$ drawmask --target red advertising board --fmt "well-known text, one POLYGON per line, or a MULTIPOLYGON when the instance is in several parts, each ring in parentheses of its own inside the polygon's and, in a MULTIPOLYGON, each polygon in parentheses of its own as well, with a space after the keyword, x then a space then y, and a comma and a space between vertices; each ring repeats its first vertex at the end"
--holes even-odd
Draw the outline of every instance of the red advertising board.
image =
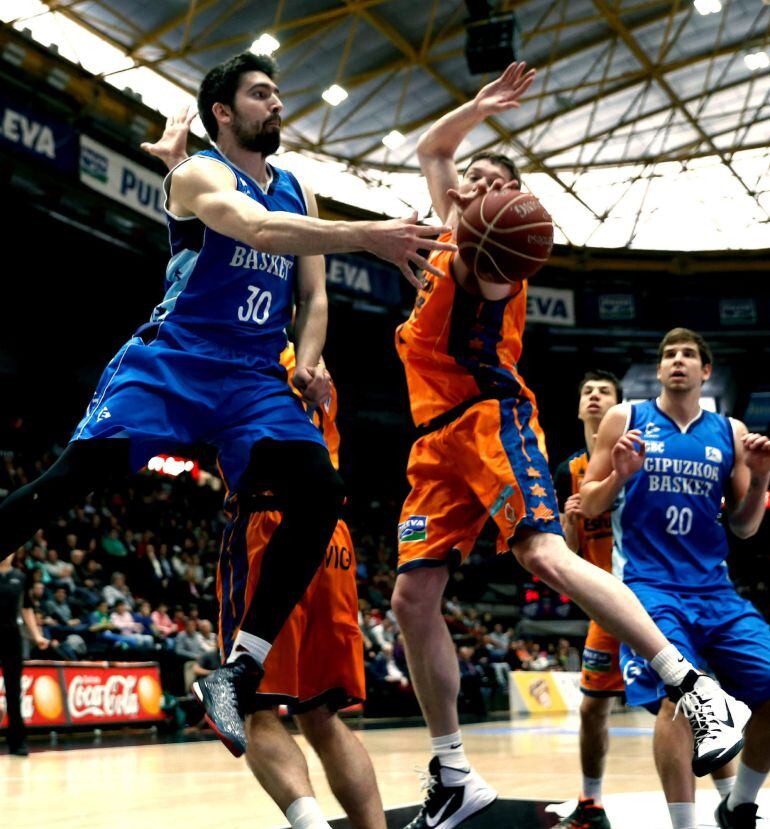
MULTIPOLYGON (((27 725, 34 726, 125 724, 162 720, 164 716, 161 710, 162 692, 158 666, 154 663, 95 663, 37 662, 25 664, 22 680, 22 714, 27 725)), ((0 705, 2 709, 1 727, 7 726, 4 683, 0 672, 0 705)))

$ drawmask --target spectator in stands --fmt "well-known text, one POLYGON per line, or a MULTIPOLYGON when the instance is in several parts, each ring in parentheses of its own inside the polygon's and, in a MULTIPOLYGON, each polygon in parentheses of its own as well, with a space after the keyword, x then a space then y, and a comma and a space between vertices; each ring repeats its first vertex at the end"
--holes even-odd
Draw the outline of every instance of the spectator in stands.
POLYGON ((108 532, 101 540, 101 546, 104 552, 109 556, 116 559, 128 557, 128 551, 125 545, 121 540, 119 536, 119 532, 117 528, 113 527, 108 532))
POLYGON ((173 621, 177 629, 177 633, 181 633, 185 630, 187 619, 183 607, 180 605, 174 605, 173 621))
POLYGON ((70 592, 73 592, 75 587, 73 579, 74 569, 71 564, 60 559, 56 549, 50 548, 48 550, 44 567, 54 583, 61 584, 65 584, 70 592))
POLYGON ((193 619, 188 619, 185 625, 185 629, 177 635, 175 642, 175 653, 179 656, 189 660, 196 660, 207 650, 204 646, 197 629, 197 622, 193 619))
POLYGON ((213 631, 213 625, 209 620, 203 619, 198 623, 198 630, 200 641, 206 651, 218 650, 218 639, 216 635, 213 631))
POLYGON ((126 582, 125 575, 120 572, 114 572, 111 578, 110 584, 103 588, 102 595, 107 601, 110 607, 114 607, 119 601, 125 602, 129 608, 133 607, 134 601, 130 590, 126 582))
POLYGON ((75 617, 71 608, 68 602, 68 589, 62 585, 54 589, 53 598, 44 603, 45 614, 57 624, 62 626, 75 627, 81 624, 80 619, 75 617))
POLYGON ((139 604, 137 610, 132 614, 134 621, 141 625, 141 630, 140 632, 155 639, 158 632, 153 623, 151 615, 151 605, 147 600, 142 600, 139 604))
POLYGON ((138 572, 140 581, 146 594, 156 601, 168 595, 173 576, 173 571, 167 558, 160 558, 156 553, 155 544, 147 543, 145 547, 145 553, 140 562, 138 572))
POLYGON ((28 590, 28 594, 30 599, 30 605, 34 610, 43 612, 46 599, 46 588, 42 581, 38 581, 32 583, 28 590))
POLYGON ((127 603, 120 599, 116 604, 110 616, 110 620, 114 629, 123 636, 130 640, 133 645, 140 648, 152 648, 154 644, 153 636, 143 633, 143 627, 142 623, 135 620, 131 612, 127 603))
POLYGON ((88 617, 89 631, 96 635, 97 639, 110 644, 127 649, 133 646, 133 639, 122 635, 112 621, 107 601, 102 599, 88 617))
POLYGON ((480 717, 486 716, 487 708, 482 689, 484 681, 484 676, 479 668, 473 663, 472 658, 474 650, 471 646, 464 645, 458 648, 458 659, 461 681, 461 704, 464 700, 471 712, 480 717))
POLYGON ((151 617, 152 623, 159 637, 166 639, 175 637, 179 631, 176 625, 168 614, 168 605, 163 602, 159 602, 156 610, 152 612, 151 617))

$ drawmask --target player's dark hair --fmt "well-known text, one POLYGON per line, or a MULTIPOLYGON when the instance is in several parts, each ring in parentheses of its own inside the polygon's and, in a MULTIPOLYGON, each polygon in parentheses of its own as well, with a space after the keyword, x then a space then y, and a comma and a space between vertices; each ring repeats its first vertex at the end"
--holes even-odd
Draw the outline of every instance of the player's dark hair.
POLYGON ((616 393, 616 399, 617 403, 623 402, 623 388, 621 383, 617 376, 612 372, 601 369, 589 369, 585 374, 581 380, 578 387, 579 394, 582 394, 583 388, 587 382, 594 381, 605 381, 613 385, 616 393))
POLYGON ((692 330, 682 327, 678 327, 671 330, 664 336, 659 345, 658 350, 658 364, 662 361, 663 355, 666 348, 672 345, 679 344, 686 342, 691 342, 697 345, 702 365, 713 365, 713 354, 711 349, 703 337, 698 333, 692 330))
POLYGON ((476 162, 482 160, 487 160, 508 170, 511 176, 511 180, 515 180, 521 185, 521 177, 518 169, 515 164, 510 158, 503 154, 482 151, 474 155, 466 168, 465 173, 476 162))
POLYGON ((211 69, 205 76, 200 85, 197 100, 199 116, 211 140, 216 141, 218 134, 218 122, 212 111, 213 104, 220 103, 232 107, 241 78, 244 74, 255 71, 262 72, 272 80, 276 78, 278 70, 275 60, 267 55, 257 55, 247 51, 236 55, 211 69))

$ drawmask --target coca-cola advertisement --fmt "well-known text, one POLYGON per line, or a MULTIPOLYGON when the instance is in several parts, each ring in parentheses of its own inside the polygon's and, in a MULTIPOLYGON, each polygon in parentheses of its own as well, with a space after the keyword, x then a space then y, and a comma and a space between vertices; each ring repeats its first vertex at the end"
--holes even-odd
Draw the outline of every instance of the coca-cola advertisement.
MULTIPOLYGON (((158 666, 153 663, 71 663, 49 662, 25 664, 22 680, 22 714, 27 725, 32 726, 122 724, 163 720, 163 714, 161 709, 162 695, 158 666)), ((2 709, 1 727, 7 726, 4 683, 0 672, 0 705, 2 709)))
MULTIPOLYGON (((26 724, 32 726, 63 725, 67 723, 67 718, 58 667, 37 665, 35 666, 25 666, 21 681, 22 697, 22 715, 26 724)), ((7 714, 5 680, 0 671, 0 727, 7 727, 7 714)))

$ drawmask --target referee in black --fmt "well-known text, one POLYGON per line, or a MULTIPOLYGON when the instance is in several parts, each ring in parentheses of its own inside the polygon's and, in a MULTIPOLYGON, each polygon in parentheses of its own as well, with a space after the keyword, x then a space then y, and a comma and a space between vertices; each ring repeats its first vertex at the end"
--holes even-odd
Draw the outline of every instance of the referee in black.
POLYGON ((49 641, 42 636, 39 630, 27 591, 25 573, 12 567, 13 558, 9 557, 0 563, 0 657, 5 685, 5 696, 8 715, 8 725, 6 737, 10 755, 26 756, 28 752, 25 742, 26 731, 21 711, 21 681, 23 662, 21 624, 23 619, 39 649, 48 648, 49 641))

